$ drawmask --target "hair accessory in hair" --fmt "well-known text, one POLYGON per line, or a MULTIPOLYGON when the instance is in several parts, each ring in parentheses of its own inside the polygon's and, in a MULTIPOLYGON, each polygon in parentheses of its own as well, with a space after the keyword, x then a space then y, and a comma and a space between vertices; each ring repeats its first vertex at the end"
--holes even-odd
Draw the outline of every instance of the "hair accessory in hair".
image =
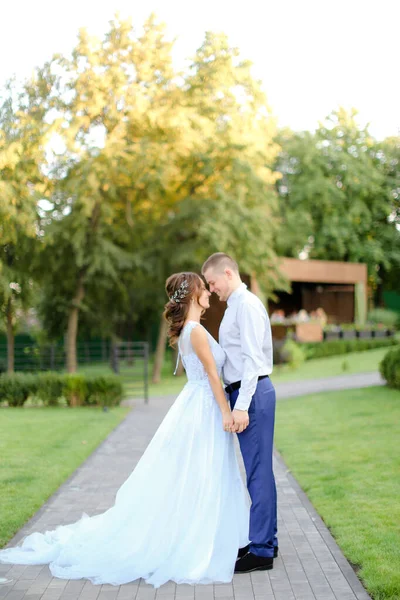
POLYGON ((176 303, 180 303, 182 299, 186 297, 189 292, 188 288, 189 284, 185 279, 180 285, 179 287, 170 298, 170 300, 176 302, 176 303))

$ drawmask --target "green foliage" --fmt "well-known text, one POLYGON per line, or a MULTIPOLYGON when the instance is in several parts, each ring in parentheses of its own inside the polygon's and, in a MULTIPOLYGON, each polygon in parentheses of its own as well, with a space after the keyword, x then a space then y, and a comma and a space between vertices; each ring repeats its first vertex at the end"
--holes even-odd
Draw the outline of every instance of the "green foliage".
POLYGON ((273 185, 279 175, 271 168, 279 148, 275 141, 276 125, 259 82, 252 77, 250 63, 240 59, 238 50, 230 46, 225 35, 208 33, 186 71, 178 74, 173 66, 171 42, 167 38, 163 27, 152 16, 145 22, 143 35, 138 36, 129 21, 114 20, 102 41, 81 30, 77 44, 70 56, 55 56, 43 71, 48 93, 41 106, 66 151, 52 154, 47 168, 52 174, 53 187, 47 210, 42 209, 43 252, 37 265, 42 282, 39 313, 50 338, 58 338, 68 328, 68 358, 73 350, 79 311, 79 329, 111 336, 119 333, 122 327, 151 327, 165 301, 163 286, 166 278, 171 272, 181 269, 199 270, 208 254, 221 249, 233 253, 245 271, 257 276, 266 293, 283 284, 283 278, 278 274, 272 237, 277 228, 277 195, 273 185), (40 268, 45 261, 46 271, 40 268))
POLYGON ((31 394, 36 394, 38 389, 38 381, 35 375, 18 373, 19 374, 6 375, 4 374, 0 376, 0 401, 6 401, 9 406, 23 406, 23 405, 31 394))
POLYGON ((107 376, 98 376, 94 377, 86 377, 87 392, 85 404, 92 405, 110 406, 119 404, 123 395, 123 391, 121 383, 117 377, 107 376))
POLYGON ((78 406, 83 404, 84 400, 87 395, 87 387, 85 378, 83 375, 75 374, 66 375, 63 384, 63 393, 69 406, 78 406))
POLYGON ((395 388, 400 390, 400 347, 398 347, 389 351, 381 362, 379 367, 381 375, 386 381, 389 387, 395 388))
POLYGON ((39 373, 35 375, 37 383, 36 395, 40 397, 40 398, 46 406, 53 406, 57 405, 60 398, 63 394, 63 376, 59 374, 50 372, 45 372, 43 373, 39 373))
POLYGON ((307 132, 300 133, 282 132, 278 139, 282 147, 277 167, 282 173, 282 179, 278 181, 282 221, 286 234, 275 239, 281 254, 297 257, 299 252, 304 251, 310 258, 356 262, 365 262, 368 266, 369 284, 374 289, 383 278, 400 268, 400 234, 397 227, 400 223, 399 190, 399 176, 400 138, 380 144, 373 139, 366 128, 362 128, 357 124, 356 111, 347 112, 343 109, 336 110, 321 124, 314 134, 307 132))
POLYGON ((284 363, 288 363, 290 368, 294 370, 300 367, 305 360, 305 354, 303 348, 293 340, 289 338, 287 338, 283 346, 280 351, 280 357, 284 363))
POLYGON ((399 314, 394 311, 382 308, 375 308, 368 313, 368 321, 372 323, 378 324, 382 324, 389 328, 394 328, 399 326, 400 322, 399 314))
POLYGON ((56 406, 63 397, 69 406, 91 405, 112 406, 120 404, 123 394, 122 382, 116 376, 110 375, 99 376, 69 375, 48 372, 35 374, 21 373, 10 375, 4 374, 0 376, 0 402, 6 402, 8 406, 23 406, 30 396, 38 398, 47 406, 56 406))
MULTIPOLYGON (((0 313, 10 341, 17 329, 21 311, 30 307, 33 301, 34 283, 32 276, 32 266, 34 257, 38 253, 40 245, 39 239, 37 202, 47 187, 46 179, 40 167, 44 158, 44 139, 48 125, 42 121, 43 114, 36 109, 40 87, 33 94, 28 85, 18 87, 12 80, 0 92, 0 313)), ((10 356, 8 368, 13 371, 13 362, 10 356)))
POLYGON ((1 247, 9 245, 16 249, 22 237, 36 238, 37 232, 35 227, 37 220, 37 201, 46 190, 47 180, 40 168, 41 163, 45 160, 44 140, 50 126, 44 121, 44 110, 37 105, 46 102, 40 74, 33 87, 28 83, 19 85, 11 79, 0 91, 0 229, 1 247))
POLYGON ((345 339, 335 340, 331 340, 320 342, 305 343, 300 346, 305 350, 306 360, 323 357, 333 356, 351 353, 354 352, 359 352, 396 345, 399 342, 393 337, 389 338, 352 339, 346 340, 345 339))
POLYGON ((399 140, 393 137, 378 145, 365 130, 358 128, 354 113, 334 112, 315 134, 277 133, 276 123, 259 82, 252 77, 250 63, 241 59, 237 48, 231 47, 225 35, 208 32, 187 70, 177 73, 173 65, 171 43, 156 18, 151 15, 138 36, 130 22, 115 18, 103 39, 94 38, 81 29, 76 47, 66 56, 56 55, 18 90, 11 84, 0 101, 0 254, 0 308, 7 318, 9 334, 13 332, 21 309, 35 304, 48 339, 57 339, 67 333, 68 370, 76 369, 75 342, 79 332, 112 337, 130 334, 135 327, 143 339, 147 339, 165 301, 163 283, 171 272, 185 269, 198 270, 208 254, 221 249, 234 255, 244 272, 257 278, 266 296, 286 287, 277 267, 277 254, 296 256, 305 247, 314 258, 367 261, 372 285, 390 276, 396 285, 396 264, 400 270, 399 225, 399 140), (62 150, 56 152, 51 143, 55 138, 62 150))

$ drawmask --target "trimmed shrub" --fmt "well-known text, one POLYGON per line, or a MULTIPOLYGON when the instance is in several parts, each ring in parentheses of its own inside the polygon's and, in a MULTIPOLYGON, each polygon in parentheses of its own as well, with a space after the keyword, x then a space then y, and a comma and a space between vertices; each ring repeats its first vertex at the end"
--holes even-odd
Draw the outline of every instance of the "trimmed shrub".
POLYGON ((87 394, 87 387, 85 378, 83 375, 73 374, 69 374, 64 376, 63 385, 63 394, 65 397, 68 405, 73 407, 83 405, 87 394))
POLYGON ((323 357, 342 355, 354 352, 358 352, 385 347, 389 347, 398 344, 398 341, 393 337, 388 338, 351 339, 332 340, 330 341, 307 343, 301 344, 302 349, 305 350, 306 360, 323 357))
POLYGON ((283 346, 280 351, 281 358, 284 363, 288 363, 290 368, 297 369, 305 360, 305 354, 301 347, 293 340, 289 338, 285 342, 283 346))
POLYGON ((34 374, 19 373, 12 375, 0 374, 0 402, 7 402, 8 406, 23 406, 29 396, 35 396, 41 400, 48 406, 57 405, 60 398, 64 397, 69 406, 92 405, 109 406, 118 405, 122 399, 123 393, 122 385, 118 377, 112 375, 87 377, 77 374, 61 374, 49 372, 34 374))
POLYGON ((87 394, 85 403, 91 405, 111 406, 119 404, 123 395, 123 391, 121 383, 116 376, 97 376, 99 377, 87 378, 87 394))
POLYGON ((38 383, 37 392, 37 396, 48 406, 52 406, 57 405, 59 399, 63 393, 63 376, 59 374, 51 372, 45 372, 36 375, 38 383))
POLYGON ((7 401, 9 406, 20 407, 25 403, 29 396, 29 395, 37 393, 37 380, 33 374, 17 373, 18 374, 4 375, 4 374, 0 376, 0 401, 7 401))
POLYGON ((385 356, 379 365, 379 369, 382 376, 386 381, 388 386, 393 388, 400 389, 400 346, 397 347, 390 350, 385 356))
POLYGON ((375 308, 368 313, 367 321, 371 323, 377 324, 381 324, 389 328, 394 329, 399 326, 399 321, 400 315, 396 312, 388 309, 382 308, 375 308))

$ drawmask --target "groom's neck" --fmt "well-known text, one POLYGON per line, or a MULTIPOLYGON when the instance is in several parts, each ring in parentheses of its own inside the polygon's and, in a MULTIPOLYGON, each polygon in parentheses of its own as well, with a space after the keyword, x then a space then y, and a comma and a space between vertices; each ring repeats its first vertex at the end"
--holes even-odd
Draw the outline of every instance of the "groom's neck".
POLYGON ((241 279, 240 278, 236 279, 238 280, 232 281, 232 287, 230 287, 228 298, 239 288, 242 283, 241 279))

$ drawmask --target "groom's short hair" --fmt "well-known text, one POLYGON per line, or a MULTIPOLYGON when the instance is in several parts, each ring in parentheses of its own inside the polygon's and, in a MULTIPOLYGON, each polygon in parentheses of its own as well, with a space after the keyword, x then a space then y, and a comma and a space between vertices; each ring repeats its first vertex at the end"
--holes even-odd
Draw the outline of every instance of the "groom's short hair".
POLYGON ((227 254, 222 252, 218 252, 211 255, 204 263, 202 267, 201 271, 203 275, 207 270, 211 269, 219 271, 223 271, 225 268, 229 268, 239 274, 239 269, 238 265, 234 259, 227 254))

